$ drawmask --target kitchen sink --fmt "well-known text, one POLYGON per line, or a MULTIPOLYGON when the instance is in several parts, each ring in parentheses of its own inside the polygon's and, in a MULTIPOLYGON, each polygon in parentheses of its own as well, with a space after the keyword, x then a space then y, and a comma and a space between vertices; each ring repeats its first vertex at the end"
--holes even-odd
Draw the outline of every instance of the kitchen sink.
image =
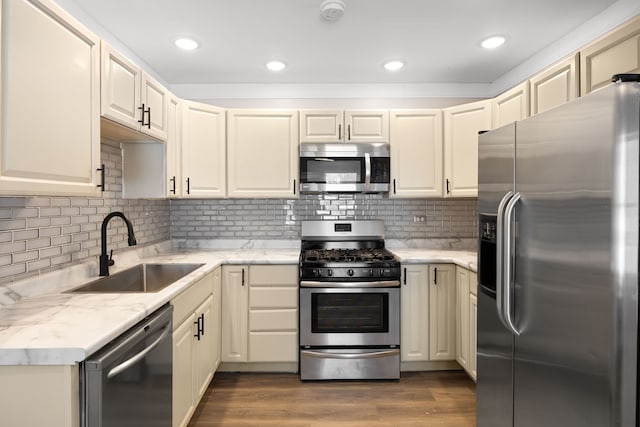
POLYGON ((173 263, 161 264, 149 264, 143 263, 111 275, 100 278, 67 292, 72 293, 151 293, 159 291, 170 285, 205 264, 190 264, 185 263, 177 264, 173 263))

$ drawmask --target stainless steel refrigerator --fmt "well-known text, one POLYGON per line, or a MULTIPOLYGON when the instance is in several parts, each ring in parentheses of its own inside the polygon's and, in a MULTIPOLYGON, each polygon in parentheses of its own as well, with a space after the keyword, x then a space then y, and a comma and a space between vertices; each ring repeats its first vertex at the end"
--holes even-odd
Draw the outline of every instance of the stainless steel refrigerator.
POLYGON ((479 223, 477 369, 477 427, 577 427, 638 426, 637 407, 638 280, 640 75, 623 75, 616 78, 619 82, 534 117, 479 135, 479 184, 478 205, 479 223))

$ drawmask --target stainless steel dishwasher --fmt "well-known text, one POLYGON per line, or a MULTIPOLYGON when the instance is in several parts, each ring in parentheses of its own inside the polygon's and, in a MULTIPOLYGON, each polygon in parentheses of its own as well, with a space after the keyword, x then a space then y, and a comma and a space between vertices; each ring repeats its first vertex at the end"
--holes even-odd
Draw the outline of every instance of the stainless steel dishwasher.
POLYGON ((172 306, 165 305, 91 356, 81 364, 81 382, 82 404, 81 415, 83 427, 172 427, 172 306))

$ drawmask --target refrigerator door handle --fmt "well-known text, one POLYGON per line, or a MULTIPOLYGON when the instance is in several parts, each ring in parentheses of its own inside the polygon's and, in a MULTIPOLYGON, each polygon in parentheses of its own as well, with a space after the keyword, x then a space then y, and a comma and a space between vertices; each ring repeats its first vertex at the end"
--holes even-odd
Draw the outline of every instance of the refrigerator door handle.
POLYGON ((503 315, 501 319, 505 325, 514 335, 519 336, 520 334, 514 323, 511 313, 512 313, 512 265, 511 247, 512 237, 511 232, 513 220, 513 214, 516 204, 520 201, 521 197, 519 191, 510 199, 505 208, 504 215, 504 228, 505 232, 503 246, 505 256, 504 261, 503 280, 504 284, 503 293, 503 315))
POLYGON ((506 205, 514 194, 512 191, 508 191, 502 199, 499 205, 497 213, 496 236, 496 306, 497 314, 501 322, 506 326, 507 324, 504 318, 503 301, 503 292, 504 286, 503 275, 504 265, 503 267, 504 255, 503 247, 504 237, 504 213, 506 205))

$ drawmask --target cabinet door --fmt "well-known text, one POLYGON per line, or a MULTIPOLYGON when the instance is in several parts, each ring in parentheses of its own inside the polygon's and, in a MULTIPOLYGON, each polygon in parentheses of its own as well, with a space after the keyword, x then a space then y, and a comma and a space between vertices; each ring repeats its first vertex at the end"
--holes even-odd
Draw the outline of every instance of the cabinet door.
POLYGON ((531 115, 537 114, 575 99, 579 93, 579 84, 577 72, 578 68, 578 53, 572 56, 563 60, 533 77, 530 79, 531 101, 531 115))
POLYGON ((182 194, 181 161, 181 129, 180 125, 181 121, 181 115, 179 99, 172 95, 168 98, 167 107, 167 128, 166 151, 166 161, 167 197, 174 198, 182 194))
POLYGON ((607 85, 611 82, 611 78, 614 74, 629 73, 640 73, 640 16, 629 21, 625 24, 580 50, 580 90, 582 97, 594 90, 607 85))
POLYGON ((287 110, 229 110, 228 118, 228 196, 239 198, 259 197, 264 198, 293 198, 296 194, 295 185, 298 173, 298 118, 297 111, 287 110))
POLYGON ((444 110, 444 189, 445 197, 477 197, 478 153, 478 132, 491 129, 491 101, 480 101, 449 108, 444 110))
POLYGON ((380 142, 389 143, 389 112, 385 110, 361 110, 357 111, 347 111, 344 113, 346 126, 345 142, 380 142))
POLYGON ((342 110, 300 110, 300 143, 306 143, 329 142, 336 142, 343 141, 344 137, 344 123, 342 110))
POLYGON ((248 350, 247 346, 248 334, 248 287, 247 280, 248 266, 224 266, 222 272, 223 272, 222 283, 222 299, 224 303, 222 307, 222 353, 221 358, 222 362, 247 362, 248 350))
POLYGON ((212 312, 212 338, 211 336, 214 357, 213 372, 215 372, 219 366, 221 361, 221 328, 222 291, 221 287, 222 281, 222 274, 220 266, 214 272, 212 312))
POLYGON ((157 138, 163 141, 167 139, 167 128, 168 124, 167 109, 168 100, 170 95, 167 89, 163 87, 160 83, 144 72, 141 72, 141 104, 144 104, 144 108, 146 112, 145 116, 144 123, 141 127, 142 132, 157 138))
POLYGON ((429 285, 428 281, 429 273, 429 265, 415 265, 409 264, 403 266, 403 276, 401 290, 401 358, 402 362, 423 361, 429 360, 429 285))
POLYGON ((519 120, 529 117, 530 113, 529 81, 526 81, 493 99, 492 106, 492 126, 494 129, 519 120))
POLYGON ((0 136, 0 194, 33 195, 31 194, 97 196, 100 154, 99 94, 100 86, 100 60, 99 38, 90 32, 51 1, 2 0, 1 68, 2 79, 0 115, 2 132, 0 136))
POLYGON ((180 106, 182 114, 182 130, 181 145, 183 189, 182 196, 194 198, 211 197, 225 197, 225 173, 226 169, 225 148, 225 110, 217 107, 190 101, 182 100, 180 106))
POLYGON ((194 397, 196 402, 199 401, 209 384, 213 376, 214 354, 214 319, 212 307, 213 303, 213 299, 211 295, 195 312, 194 325, 194 342, 195 346, 194 357, 194 397), (199 335, 197 328, 199 321, 202 327, 199 335))
POLYGON ((470 323, 469 316, 469 271, 461 267, 456 267, 456 298, 457 302, 456 307, 456 359, 461 366, 467 370, 469 369, 470 345, 469 327, 470 323))
POLYGON ((455 266, 450 264, 434 264, 429 266, 429 342, 430 360, 455 360, 456 356, 455 324, 456 322, 455 313, 455 266))
POLYGON ((141 116, 141 76, 142 72, 140 68, 103 41, 101 51, 101 112, 102 116, 133 129, 139 129, 141 116))
POLYGON ((470 293, 469 300, 469 332, 470 352, 468 362, 468 370, 472 378, 475 380, 477 379, 477 362, 476 364, 477 354, 476 350, 477 346, 477 296, 470 293))
POLYGON ((173 372, 172 376, 173 386, 173 403, 172 407, 173 415, 173 427, 182 427, 187 425, 192 414, 195 408, 194 403, 194 385, 193 366, 194 362, 193 327, 193 322, 196 315, 191 315, 173 332, 173 372))
POLYGON ((442 147, 443 139, 441 110, 398 110, 390 112, 390 135, 392 190, 390 196, 395 197, 442 197, 442 147))

